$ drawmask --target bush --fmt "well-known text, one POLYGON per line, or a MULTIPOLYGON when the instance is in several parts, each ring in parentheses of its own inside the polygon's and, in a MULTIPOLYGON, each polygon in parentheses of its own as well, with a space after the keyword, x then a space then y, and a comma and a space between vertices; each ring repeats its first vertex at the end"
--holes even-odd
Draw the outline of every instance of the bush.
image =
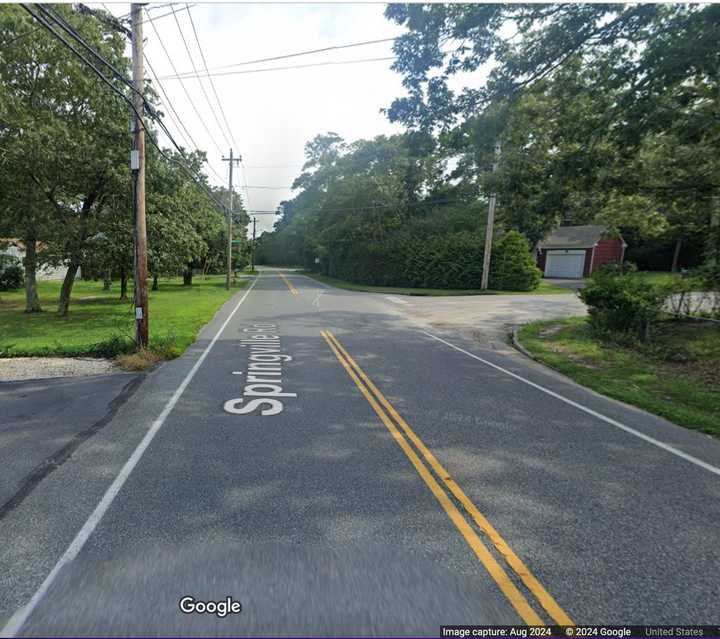
MULTIPOLYGON (((481 285, 484 248, 484 238, 481 232, 438 232, 428 235, 419 235, 413 229, 389 233, 381 239, 344 241, 331 244, 332 250, 321 256, 320 270, 323 274, 361 284, 418 288, 459 289, 479 289, 481 285)), ((537 288, 542 273, 536 267, 526 239, 516 231, 509 231, 494 246, 489 288, 500 290, 528 291, 537 288)))
POLYGON ((522 291, 530 291, 536 289, 541 279, 541 272, 531 254, 528 242, 522 234, 514 230, 506 232, 493 249, 490 283, 491 288, 499 290, 522 291))
POLYGON ((21 288, 24 284, 24 271, 18 260, 12 256, 0 255, 0 291, 15 290, 21 288))
POLYGON ((580 298, 589 306, 590 325, 596 333, 624 340, 636 338, 642 341, 647 341, 652 326, 659 318, 669 291, 666 286, 651 283, 636 274, 637 269, 630 263, 623 264, 608 264, 594 273, 588 283, 580 292, 580 298))

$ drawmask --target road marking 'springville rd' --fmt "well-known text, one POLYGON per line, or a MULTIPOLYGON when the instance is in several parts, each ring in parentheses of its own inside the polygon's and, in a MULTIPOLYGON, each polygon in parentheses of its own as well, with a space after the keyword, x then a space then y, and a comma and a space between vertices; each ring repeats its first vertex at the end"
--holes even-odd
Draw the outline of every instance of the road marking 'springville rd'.
POLYGON ((283 273, 279 273, 279 275, 285 283, 291 294, 296 295, 298 295, 299 292, 293 285, 290 281, 283 273))
POLYGON ((708 463, 673 446, 652 437, 566 397, 511 371, 491 362, 422 329, 421 333, 459 352, 534 388, 608 424, 626 432, 716 475, 720 475, 720 468, 708 463))
POLYGON ((75 559, 109 508, 148 447, 202 364, 220 336, 256 284, 261 275, 258 275, 227 317, 214 336, 153 423, 102 497, 100 501, 68 547, 26 605, 18 609, 0 631, 0 637, 15 637, 52 585, 63 567, 75 559))
POLYGON ((524 621, 530 625, 544 625, 543 621, 484 544, 397 427, 402 429, 451 493, 457 499, 539 603, 556 623, 563 625, 575 625, 570 618, 526 567, 500 535, 454 481, 445 469, 354 360, 330 331, 320 331, 341 364, 401 448, 444 509, 451 520, 493 579, 524 621))

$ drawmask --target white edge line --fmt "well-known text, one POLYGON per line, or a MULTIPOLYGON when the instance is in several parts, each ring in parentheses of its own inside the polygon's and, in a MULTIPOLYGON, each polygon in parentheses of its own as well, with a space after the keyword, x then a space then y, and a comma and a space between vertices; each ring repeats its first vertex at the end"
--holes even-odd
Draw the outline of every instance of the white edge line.
POLYGON ((613 419, 580 404, 557 393, 478 356, 426 331, 420 332, 464 354, 512 377, 571 406, 662 449, 714 474, 720 476, 720 468, 703 461, 670 445, 656 439, 613 419))
POLYGON ((97 526, 146 450, 200 367, 217 340, 257 282, 259 275, 244 294, 174 393, 141 441, 135 449, 69 546, 26 605, 18 609, 0 632, 0 637, 13 637, 17 634, 49 589, 63 567, 75 559, 97 526))

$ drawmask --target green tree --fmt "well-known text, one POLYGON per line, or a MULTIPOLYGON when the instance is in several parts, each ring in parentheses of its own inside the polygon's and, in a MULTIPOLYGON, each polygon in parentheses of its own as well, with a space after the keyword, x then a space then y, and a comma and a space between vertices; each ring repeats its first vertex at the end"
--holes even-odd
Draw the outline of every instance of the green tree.
MULTIPOLYGON (((14 228, 26 244, 27 300, 26 311, 40 310, 35 284, 38 242, 42 240, 48 247, 42 258, 67 265, 67 273, 62 286, 57 310, 62 314, 67 314, 74 280, 88 249, 88 240, 100 231, 104 200, 126 187, 127 172, 118 168, 126 164, 130 140, 127 108, 59 42, 43 30, 36 29, 19 7, 0 7, 0 40, 8 44, 0 46, 0 84, 3 88, 0 147, 6 165, 12 173, 15 187, 3 193, 4 226, 14 228)), ((49 6, 65 18, 95 48, 119 69, 126 73, 128 66, 122 38, 93 17, 80 14, 67 5, 49 6)))

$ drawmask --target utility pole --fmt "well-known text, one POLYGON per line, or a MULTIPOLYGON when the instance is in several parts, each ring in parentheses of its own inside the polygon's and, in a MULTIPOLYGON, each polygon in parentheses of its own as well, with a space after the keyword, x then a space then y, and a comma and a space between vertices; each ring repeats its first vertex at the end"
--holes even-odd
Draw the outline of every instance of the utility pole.
POLYGON ((229 158, 222 157, 222 161, 229 161, 229 197, 228 220, 228 228, 227 233, 228 237, 227 252, 227 265, 226 286, 226 290, 230 289, 232 273, 232 224, 233 220, 232 216, 233 198, 233 168, 235 163, 239 163, 242 159, 241 157, 235 158, 233 156, 233 149, 230 149, 229 158))
POLYGON ((256 217, 253 217, 252 245, 251 258, 251 272, 254 272, 255 268, 255 258, 256 236, 256 217))
MULTIPOLYGON (((488 287, 494 227, 494 221, 496 202, 496 194, 494 191, 490 196, 486 230, 485 245, 483 259, 483 267, 481 283, 481 289, 485 291, 488 287)), ((495 145, 495 160, 492 166, 492 171, 494 174, 497 170, 501 152, 501 145, 498 140, 495 145)))
POLYGON ((144 112, 143 90, 144 84, 142 9, 142 4, 132 2, 131 9, 133 81, 134 90, 133 99, 135 110, 133 133, 134 133, 133 146, 131 153, 131 167, 133 178, 134 238, 134 298, 136 329, 136 348, 147 348, 149 341, 148 335, 149 327, 147 281, 147 244, 145 202, 145 133, 141 117, 144 112))

